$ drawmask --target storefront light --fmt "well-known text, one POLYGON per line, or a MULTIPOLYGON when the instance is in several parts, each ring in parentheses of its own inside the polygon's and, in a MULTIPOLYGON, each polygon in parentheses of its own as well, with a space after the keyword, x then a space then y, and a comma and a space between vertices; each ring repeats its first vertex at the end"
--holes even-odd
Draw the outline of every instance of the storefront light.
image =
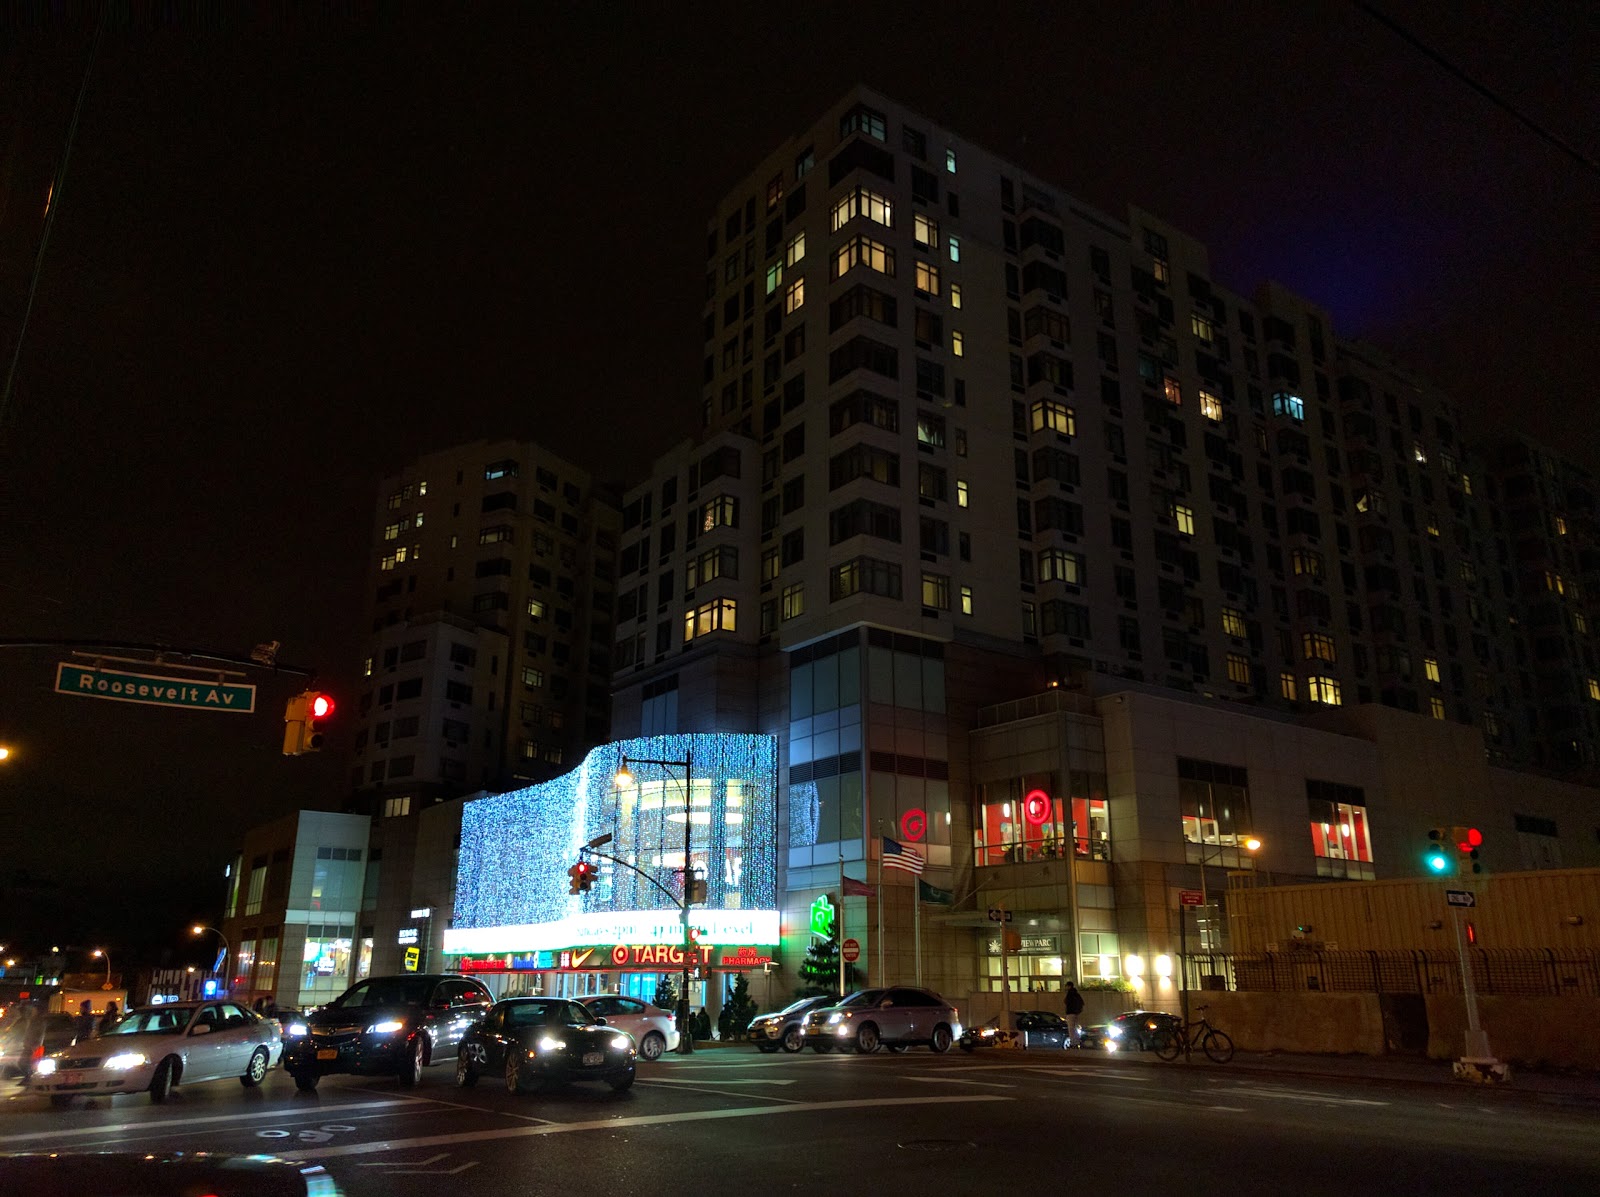
POLYGON ((1155 970, 1158 976, 1162 978, 1171 978, 1173 971, 1173 963, 1172 959, 1169 955, 1163 954, 1157 956, 1155 960, 1155 970))
POLYGON ((1141 978, 1144 973, 1145 964, 1143 958, 1136 954, 1129 954, 1125 959, 1125 966, 1128 977, 1136 979, 1141 978))

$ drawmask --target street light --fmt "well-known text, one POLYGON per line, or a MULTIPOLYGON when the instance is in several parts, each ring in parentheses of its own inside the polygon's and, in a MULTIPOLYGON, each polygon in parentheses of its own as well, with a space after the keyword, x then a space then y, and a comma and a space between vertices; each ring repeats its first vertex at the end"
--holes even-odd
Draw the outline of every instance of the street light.
MULTIPOLYGON (((633 763, 653 765, 664 768, 683 768, 685 772, 684 788, 685 814, 683 881, 681 907, 683 955, 678 1021, 680 1054, 691 1054, 693 1050, 693 1030, 690 1024, 689 1009, 690 954, 693 948, 690 924, 690 901, 692 885, 691 862, 693 816, 692 805, 692 754, 686 748, 684 760, 665 760, 634 758, 633 763)), ((625 790, 633 787, 637 782, 629 768, 629 757, 624 753, 615 780, 616 788, 625 790)))
POLYGON ((111 977, 111 964, 108 950, 96 948, 91 953, 91 957, 103 959, 105 964, 105 980, 102 987, 103 990, 112 990, 111 977))
POLYGON ((231 991, 231 983, 227 976, 228 957, 230 949, 229 941, 221 931, 211 926, 200 924, 194 924, 191 929, 191 936, 199 936, 207 932, 215 933, 221 942, 223 951, 221 976, 227 989, 231 991))

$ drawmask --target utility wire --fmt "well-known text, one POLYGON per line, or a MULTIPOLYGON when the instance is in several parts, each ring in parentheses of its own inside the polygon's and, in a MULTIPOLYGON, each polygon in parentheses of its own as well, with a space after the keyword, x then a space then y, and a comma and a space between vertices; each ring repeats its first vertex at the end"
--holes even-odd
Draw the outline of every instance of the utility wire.
POLYGON ((34 304, 50 234, 62 200, 67 170, 91 74, 104 33, 107 12, 111 5, 103 6, 70 123, 60 165, 52 181, 41 238, 37 250, 21 324, 3 390, 0 394, 0 431, 3 427, 13 391, 14 381, 34 304))
POLYGON ((1356 7, 1389 29, 1448 73, 1499 108, 1545 141, 1595 173, 1600 174, 1600 162, 1519 110, 1424 42, 1420 38, 1365 0, 1354 0, 1356 7))

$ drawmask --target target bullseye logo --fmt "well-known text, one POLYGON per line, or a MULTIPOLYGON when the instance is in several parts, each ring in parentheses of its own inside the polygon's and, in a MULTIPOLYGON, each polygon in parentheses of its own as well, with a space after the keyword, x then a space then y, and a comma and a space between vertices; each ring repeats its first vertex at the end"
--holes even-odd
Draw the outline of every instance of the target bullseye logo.
POLYGON ((927 815, 922 809, 910 809, 903 814, 900 821, 900 830, 903 839, 910 842, 919 842, 924 839, 927 831, 927 815))
POLYGON ((1029 824, 1037 826, 1046 823, 1052 814, 1053 804, 1051 797, 1042 789, 1034 789, 1025 796, 1023 803, 1023 812, 1026 820, 1029 824))

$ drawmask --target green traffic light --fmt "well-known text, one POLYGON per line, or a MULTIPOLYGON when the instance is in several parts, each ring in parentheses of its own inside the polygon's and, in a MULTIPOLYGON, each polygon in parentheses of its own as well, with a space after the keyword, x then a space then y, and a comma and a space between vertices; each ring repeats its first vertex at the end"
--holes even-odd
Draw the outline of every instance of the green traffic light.
POLYGON ((1431 849, 1425 855, 1425 863, 1430 872, 1437 874, 1445 874, 1449 869, 1449 861, 1447 857, 1441 850, 1431 849))

